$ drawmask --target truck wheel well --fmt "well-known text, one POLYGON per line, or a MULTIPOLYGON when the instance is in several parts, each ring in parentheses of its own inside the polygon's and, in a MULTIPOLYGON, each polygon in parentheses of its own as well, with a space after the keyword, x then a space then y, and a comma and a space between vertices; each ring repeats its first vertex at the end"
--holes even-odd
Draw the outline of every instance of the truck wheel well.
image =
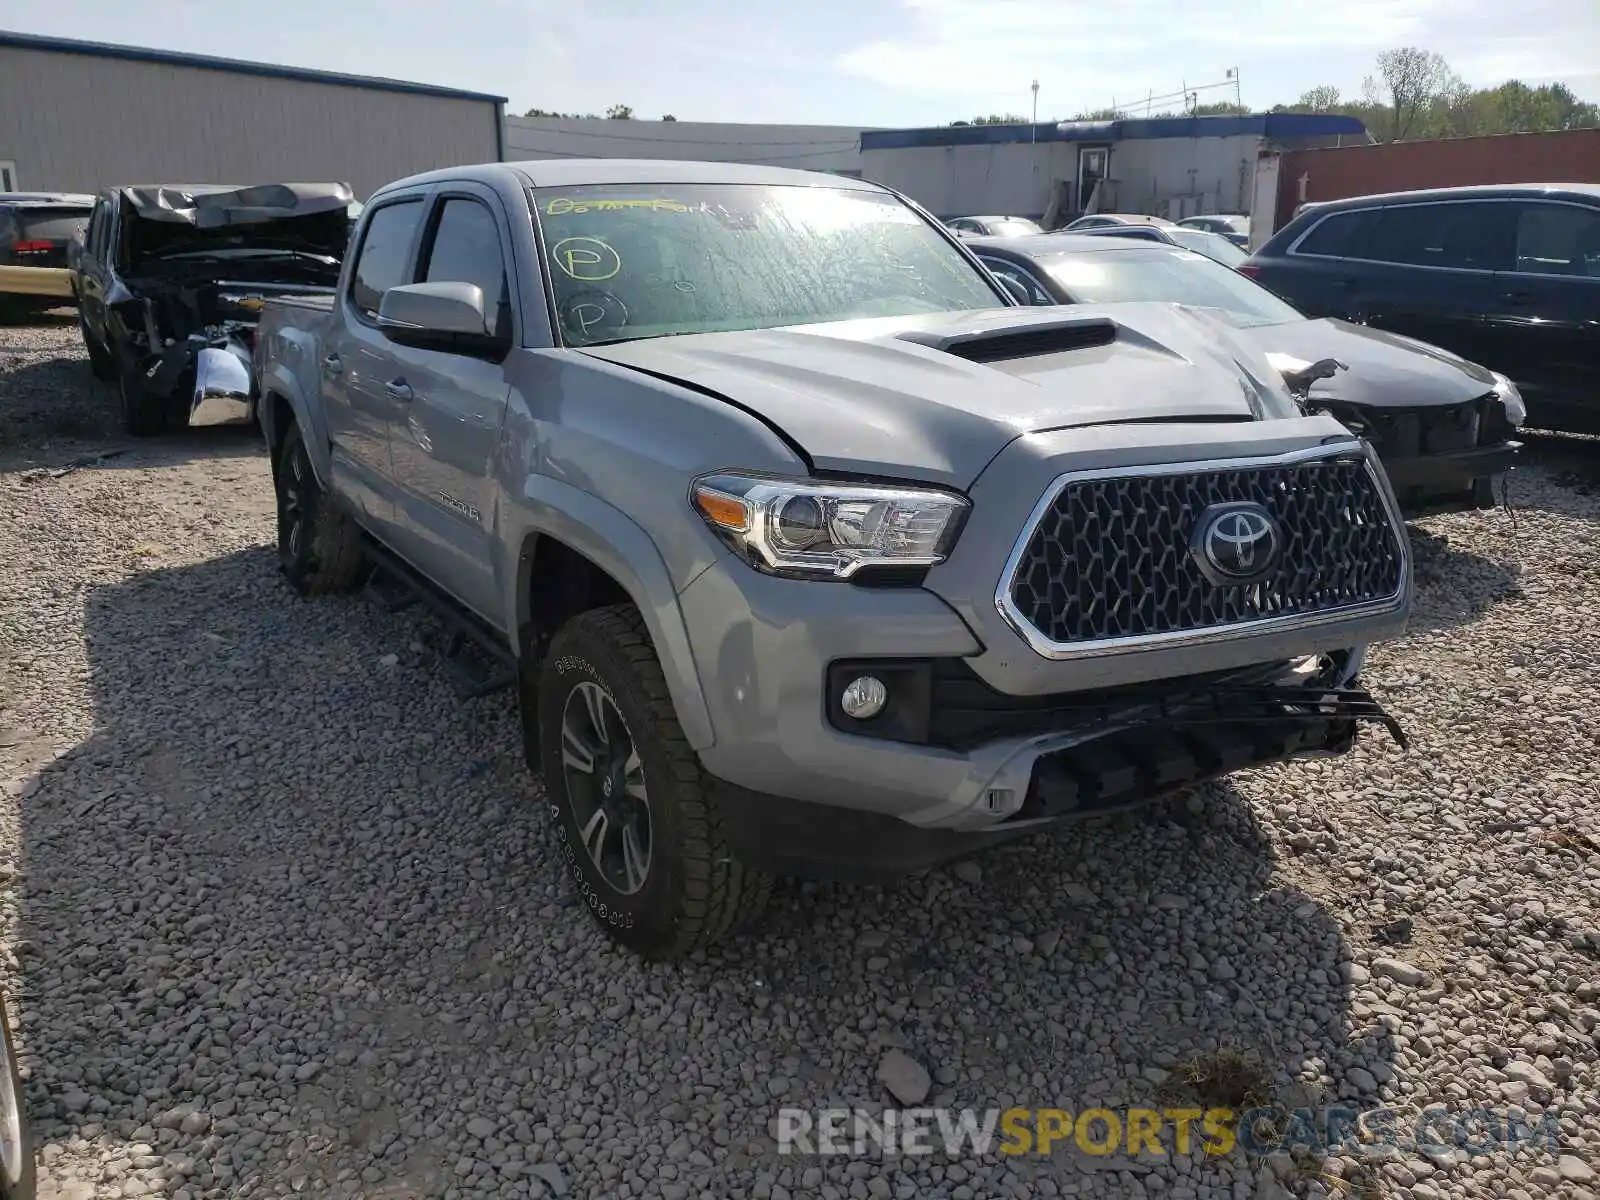
POLYGON ((264 405, 269 417, 266 427, 268 437, 269 461, 276 463, 279 451, 289 428, 295 424, 295 415, 292 407, 288 400, 278 393, 272 392, 264 396, 264 405))
POLYGON ((540 661, 556 632, 572 618, 583 612, 616 604, 632 603, 633 599, 617 580, 582 554, 553 537, 537 536, 522 554, 524 608, 521 636, 532 663, 540 661))

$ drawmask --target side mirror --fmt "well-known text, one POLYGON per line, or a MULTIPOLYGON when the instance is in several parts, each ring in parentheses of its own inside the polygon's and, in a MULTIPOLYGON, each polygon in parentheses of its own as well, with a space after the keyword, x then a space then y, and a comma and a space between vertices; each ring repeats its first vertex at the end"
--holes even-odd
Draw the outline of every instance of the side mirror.
POLYGON ((482 291, 477 285, 463 282, 440 282, 403 285, 387 289, 380 300, 378 325, 389 339, 403 345, 482 356, 506 352, 510 340, 494 335, 485 311, 482 291))

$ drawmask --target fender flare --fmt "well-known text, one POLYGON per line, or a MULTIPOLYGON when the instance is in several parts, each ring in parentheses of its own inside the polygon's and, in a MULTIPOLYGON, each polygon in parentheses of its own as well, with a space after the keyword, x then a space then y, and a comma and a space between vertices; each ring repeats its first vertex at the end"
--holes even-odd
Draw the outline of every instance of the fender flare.
POLYGON ((521 620, 528 607, 533 551, 539 537, 552 537, 584 556, 615 579, 641 612, 651 637, 680 724, 691 747, 701 752, 715 743, 715 733, 679 603, 679 596, 662 556, 647 532, 619 509, 585 491, 546 476, 536 475, 526 478, 517 505, 509 515, 514 524, 507 530, 512 569, 501 584, 518 654, 522 654, 521 620))
POLYGON ((288 403, 297 424, 302 429, 313 471, 319 485, 325 492, 331 490, 330 442, 319 407, 309 401, 294 374, 274 361, 259 372, 257 383, 258 398, 256 404, 263 435, 269 450, 277 444, 282 432, 273 427, 273 405, 266 402, 270 396, 278 396, 288 403))

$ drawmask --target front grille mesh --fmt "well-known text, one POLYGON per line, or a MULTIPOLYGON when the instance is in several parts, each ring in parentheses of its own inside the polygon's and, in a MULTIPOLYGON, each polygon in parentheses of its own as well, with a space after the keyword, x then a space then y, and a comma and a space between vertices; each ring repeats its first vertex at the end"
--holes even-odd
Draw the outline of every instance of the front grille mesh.
POLYGON ((1320 612, 1389 599, 1402 588, 1403 557, 1377 485, 1360 459, 1323 459, 1251 468, 1070 481, 1046 509, 1025 548, 1011 581, 1010 596, 1021 617, 1052 642, 1069 644, 1201 630, 1267 618, 1320 612), (1218 587, 1202 574, 1189 549, 1200 515, 1212 504, 1250 500, 1265 507, 1280 523, 1284 537, 1279 564, 1269 576, 1256 583, 1218 587))

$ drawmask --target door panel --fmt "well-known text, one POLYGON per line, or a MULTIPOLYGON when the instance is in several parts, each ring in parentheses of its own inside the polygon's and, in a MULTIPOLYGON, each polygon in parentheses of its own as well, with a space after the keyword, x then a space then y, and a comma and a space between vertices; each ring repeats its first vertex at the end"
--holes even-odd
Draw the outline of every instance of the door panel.
POLYGON ((340 299, 317 365, 323 404, 329 427, 334 489, 360 507, 386 537, 394 524, 393 471, 389 447, 390 428, 400 409, 382 385, 395 374, 391 356, 398 348, 375 327, 382 292, 409 280, 426 204, 420 195, 385 204, 367 214, 348 290, 340 299))
POLYGON ((1483 357, 1486 364, 1512 378, 1524 391, 1532 424, 1583 432, 1600 432, 1600 210, 1565 204, 1531 202, 1519 205, 1515 269, 1495 275, 1494 306, 1489 316, 1483 357))
MULTIPOLYGON (((494 535, 496 516, 491 461, 506 414, 510 383, 501 364, 463 354, 393 346, 391 375, 383 381, 397 407, 390 435, 398 529, 406 555, 471 609, 492 622, 500 609, 494 535)), ((487 332, 498 332, 516 341, 508 287, 509 236, 492 191, 463 183, 440 191, 424 235, 418 281, 474 283, 483 294, 487 332)))

